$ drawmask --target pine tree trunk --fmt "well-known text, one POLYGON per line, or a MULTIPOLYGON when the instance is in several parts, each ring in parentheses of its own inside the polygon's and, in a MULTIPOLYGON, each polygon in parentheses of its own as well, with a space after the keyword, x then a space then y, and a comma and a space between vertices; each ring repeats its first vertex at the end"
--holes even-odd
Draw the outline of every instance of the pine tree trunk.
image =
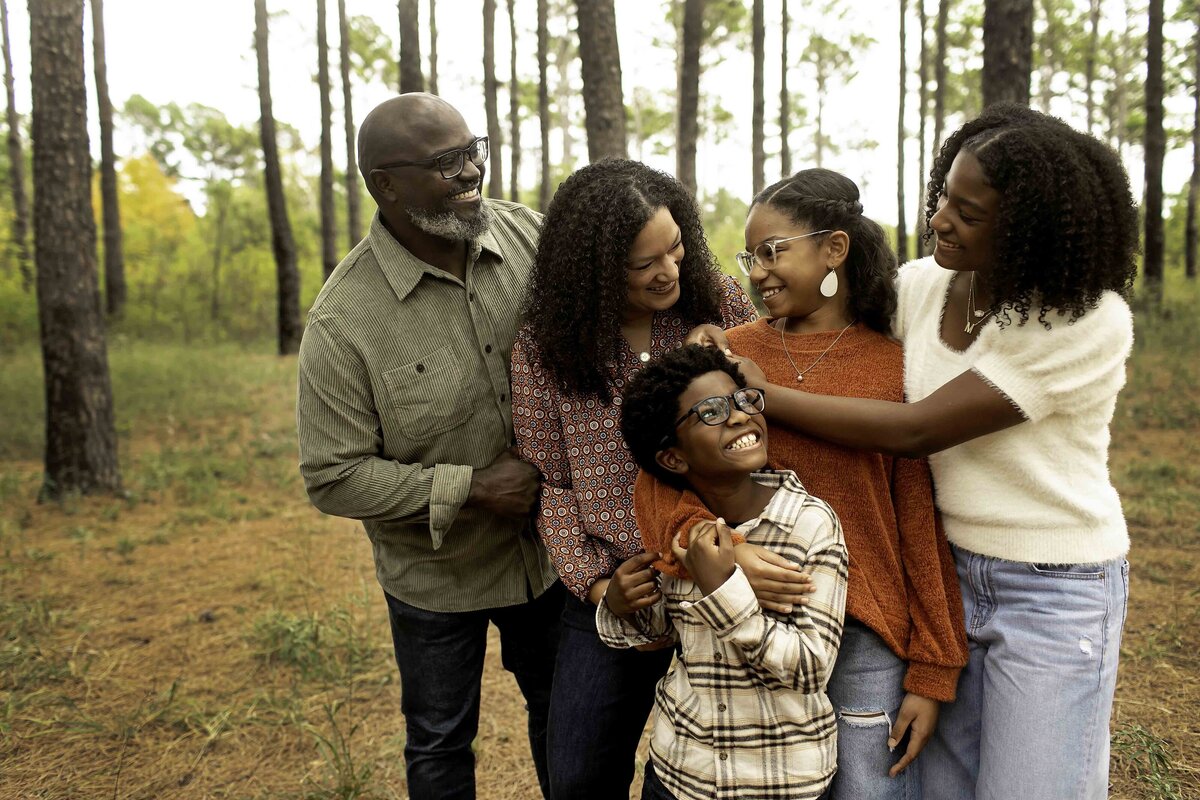
POLYGON ((124 270, 123 243, 113 141, 113 112, 107 84, 103 14, 103 0, 92 0, 94 71, 96 86, 101 150, 100 173, 103 227, 106 311, 109 316, 119 319, 126 305, 127 291, 124 270))
POLYGON ((917 209, 915 220, 915 250, 918 258, 930 254, 924 235, 926 229, 925 212, 927 169, 927 125, 929 106, 928 82, 929 78, 929 54, 927 31, 928 20, 924 0, 917 0, 920 40, 918 73, 919 83, 919 126, 918 183, 916 195, 917 209))
POLYGON ((350 78, 350 57, 349 34, 345 0, 338 0, 340 48, 340 67, 344 104, 344 123, 347 159, 345 179, 347 202, 348 249, 353 248, 362 237, 360 186, 356 155, 356 132, 352 102, 352 90, 350 78))
POLYGON ((538 110, 540 133, 541 158, 540 169, 539 210, 544 213, 549 205, 551 194, 551 172, 549 146, 551 121, 550 121, 548 75, 548 0, 537 0, 537 50, 539 79, 538 88, 538 110))
POLYGON ((790 147, 789 143, 791 115, 788 81, 789 62, 788 57, 788 47, 790 20, 787 0, 781 0, 781 45, 780 122, 780 142, 781 176, 786 177, 792 174, 790 147))
POLYGON ((897 222, 896 232, 898 260, 902 263, 908 260, 908 236, 905 209, 905 169, 906 161, 904 153, 907 63, 906 50, 907 0, 900 0, 899 43, 900 50, 899 77, 899 96, 897 126, 897 222))
POLYGON ((583 93, 589 160, 594 161, 609 156, 623 158, 627 156, 627 141, 619 49, 613 0, 576 0, 577 13, 579 52, 583 82, 583 93))
POLYGON ((984 48, 982 78, 982 96, 984 108, 998 102, 1013 102, 1028 105, 1030 98, 1030 82, 1032 59, 1033 0, 985 0, 983 31, 984 48))
POLYGON ((510 32, 510 75, 509 98, 510 132, 510 188, 509 197, 512 202, 519 202, 519 175, 521 160, 520 121, 520 85, 517 70, 517 30, 515 12, 515 0, 507 0, 510 32))
POLYGON ((945 95, 947 76, 947 30, 949 11, 952 0, 939 0, 937 17, 935 24, 935 44, 934 69, 935 73, 934 100, 934 126, 932 146, 932 152, 938 153, 941 147, 945 120, 945 95))
POLYGON ((1152 306, 1161 303, 1164 251, 1162 170, 1165 150, 1165 139, 1163 125, 1163 0, 1150 0, 1148 7, 1149 22, 1147 40, 1147 76, 1145 88, 1145 136, 1144 141, 1145 159, 1144 184, 1145 188, 1144 209, 1144 287, 1152 306))
POLYGON ((1101 9, 1101 0, 1090 0, 1089 17, 1088 42, 1085 59, 1085 84, 1087 129, 1089 133, 1094 133, 1095 117, 1094 85, 1096 74, 1096 67, 1099 38, 1099 25, 1101 9))
POLYGON ((1200 12, 1194 20, 1196 28, 1193 40, 1193 87, 1192 173, 1189 183, 1186 216, 1185 247, 1185 274, 1188 279, 1195 279, 1197 271, 1197 204, 1200 199, 1200 12))
POLYGON ((575 96, 571 88, 570 79, 570 66, 572 59, 572 50, 570 38, 565 36, 557 39, 555 51, 555 60, 557 77, 555 93, 562 153, 562 168, 573 171, 575 162, 574 149, 576 140, 573 135, 573 122, 571 112, 572 101, 575 96))
POLYGON ((752 192, 755 196, 765 185, 764 118, 764 61, 765 25, 763 0, 752 0, 752 56, 753 60, 752 95, 752 192))
POLYGON ((436 20, 436 0, 429 0, 430 53, 429 58, 429 91, 433 94, 438 94, 438 63, 437 46, 438 36, 436 20))
POLYGON ((678 78, 677 156, 676 175, 683 185, 695 196, 697 190, 696 169, 700 66, 699 62, 705 7, 704 0, 685 0, 683 7, 682 31, 678 78))
POLYGON ((37 0, 29 4, 31 70, 34 203, 33 211, 37 296, 44 370, 46 417, 45 476, 39 499, 56 500, 67 494, 118 491, 121 487, 110 380, 96 264, 96 235, 91 196, 91 166, 87 127, 83 40, 83 0, 37 0))
POLYGON ((0 24, 2 28, 5 71, 7 138, 10 183, 13 205, 13 217, 11 227, 12 246, 24 289, 28 292, 34 285, 28 241, 29 229, 29 205, 25 184, 25 167, 21 141, 19 116, 15 107, 15 93, 8 24, 7 6, 5 0, 0 0, 0 24))
POLYGON ((400 35, 399 82, 399 93, 424 92, 425 86, 421 63, 418 8, 417 0, 398 0, 398 10, 400 35))
POLYGON ((319 198, 323 269, 324 278, 328 278, 339 262, 334 204, 334 171, 332 155, 332 112, 326 13, 326 0, 317 0, 317 13, 318 77, 321 118, 320 157, 321 165, 319 198))
POLYGON ((496 4, 495 0, 484 0, 483 34, 484 38, 483 54, 485 103, 487 129, 490 142, 489 179, 488 195, 493 198, 502 199, 504 195, 503 166, 502 151, 503 142, 498 113, 498 83, 495 72, 494 47, 494 31, 496 4))
POLYGON ((260 107, 260 135, 264 161, 264 174, 272 236, 272 248, 276 265, 277 285, 277 306, 278 350, 281 356, 298 352, 302 332, 299 304, 300 284, 296 248, 287 211, 277 146, 275 122, 273 116, 270 85, 268 41, 268 18, 265 0, 255 0, 255 39, 260 107))

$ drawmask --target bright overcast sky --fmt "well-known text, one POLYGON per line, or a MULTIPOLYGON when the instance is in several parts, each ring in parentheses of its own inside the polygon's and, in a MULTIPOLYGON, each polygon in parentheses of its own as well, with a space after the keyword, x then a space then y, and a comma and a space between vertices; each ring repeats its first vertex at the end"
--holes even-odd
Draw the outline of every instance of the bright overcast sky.
MULTIPOLYGON (((109 92, 118 109, 131 94, 140 94, 156 104, 197 102, 221 109, 234 123, 254 125, 258 117, 253 40, 253 3, 247 0, 105 0, 109 92)), ((848 6, 846 25, 867 32, 878 40, 858 62, 858 79, 834 91, 826 107, 826 131, 843 133, 849 145, 869 138, 878 147, 829 157, 825 163, 859 182, 868 214, 888 223, 896 219, 895 161, 898 51, 897 0, 869 0, 848 6)), ((319 136, 319 102, 315 80, 315 0, 267 0, 272 15, 270 50, 275 118, 299 128, 307 145, 314 146, 319 136)), ((738 119, 722 143, 700 142, 698 177, 702 192, 724 188, 747 200, 750 193, 750 143, 751 64, 749 54, 726 45, 727 59, 702 77, 702 91, 715 95, 738 119)), ((438 0, 439 91, 462 111, 473 129, 483 133, 481 0, 438 0)), ((627 101, 635 87, 644 87, 665 98, 675 91, 674 55, 669 47, 654 45, 654 36, 669 41, 670 33, 656 0, 616 0, 624 84, 627 101)), ((27 113, 29 105, 28 19, 24 0, 8 2, 19 110, 27 113)), ((768 130, 778 122, 779 0, 767 0, 766 87, 768 130)), ((519 48, 518 71, 528 80, 536 79, 536 0, 516 0, 519 48)), ((371 15, 394 40, 398 39, 396 0, 347 0, 348 15, 371 15)), ((502 80, 508 76, 508 21, 504 1, 497 2, 496 71, 502 80)), ((523 184, 531 188, 537 180, 537 131, 535 123, 524 129, 523 184)), ((1173 153, 1164 182, 1167 193, 1176 191, 1187 179, 1191 153, 1173 153)), ((354 99, 358 118, 390 93, 385 87, 359 88, 354 99)), ((911 226, 917 170, 915 144, 908 144, 907 219, 911 226)), ((328 0, 332 68, 336 84, 337 54, 336 0, 328 0)), ((801 103, 812 90, 806 71, 797 67, 789 80, 801 103)), ((793 135, 793 166, 801 168, 810 149, 802 134, 793 135)), ((421 0, 423 57, 428 58, 428 2, 421 0)), ((1128 162, 1135 195, 1141 192, 1140 161, 1128 162)), ((650 163, 672 172, 674 157, 646 157, 650 163)), ((90 17, 86 21, 87 76, 91 93, 90 17)), ((341 88, 334 88, 335 128, 340 129, 341 88)), ((802 42, 794 21, 791 51, 797 53, 802 42)), ((768 180, 778 174, 778 160, 767 159, 768 180)), ((335 159, 341 162, 341 133, 334 136, 335 159)), ((917 42, 911 41, 910 69, 915 62, 917 42)), ((778 151, 778 142, 768 139, 767 152, 778 151)), ((89 114, 94 116, 94 92, 89 96, 89 114)), ((915 105, 915 92, 909 92, 909 110, 915 105)), ((93 122, 93 151, 99 151, 93 122)), ((916 130, 915 110, 909 128, 916 130)))

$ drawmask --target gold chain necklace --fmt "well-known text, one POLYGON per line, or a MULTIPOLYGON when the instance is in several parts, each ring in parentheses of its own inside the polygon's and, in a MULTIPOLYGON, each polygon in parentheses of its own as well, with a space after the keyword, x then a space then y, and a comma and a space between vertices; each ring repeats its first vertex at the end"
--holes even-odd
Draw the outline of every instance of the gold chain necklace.
POLYGON ((838 342, 849 328, 854 325, 857 320, 853 320, 845 326, 829 346, 804 370, 800 370, 792 358, 787 347, 785 334, 786 322, 786 318, 780 321, 781 342, 785 355, 792 368, 796 373, 796 379, 797 383, 802 383, 804 379, 804 375, 818 364, 838 342))
POLYGON ((973 333, 976 327, 983 323, 986 317, 990 316, 994 312, 994 308, 980 309, 975 309, 975 274, 972 270, 970 279, 966 320, 964 331, 969 334, 973 333))

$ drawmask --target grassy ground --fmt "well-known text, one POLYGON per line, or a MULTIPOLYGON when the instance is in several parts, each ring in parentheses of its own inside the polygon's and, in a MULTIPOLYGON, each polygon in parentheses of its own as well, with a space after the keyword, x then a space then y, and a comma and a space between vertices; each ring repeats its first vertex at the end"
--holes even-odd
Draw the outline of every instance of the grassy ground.
MULTIPOLYGON (((227 347, 191 350, 126 342, 114 345, 111 357, 127 497, 73 499, 57 507, 34 503, 40 479, 40 367, 35 349, 0 357, 0 553, 0 798, 404 798, 402 722, 385 612, 366 541, 357 523, 322 516, 307 504, 295 469, 293 361, 227 347)), ((1200 512, 1200 320, 1179 315, 1169 319, 1140 318, 1137 349, 1114 428, 1112 471, 1122 494, 1133 537, 1130 603, 1113 726, 1113 797, 1179 799, 1200 795, 1200 512)), ((521 700, 493 645, 489 654, 477 755, 480 796, 500 800, 536 797, 536 784, 526 751, 521 700)))

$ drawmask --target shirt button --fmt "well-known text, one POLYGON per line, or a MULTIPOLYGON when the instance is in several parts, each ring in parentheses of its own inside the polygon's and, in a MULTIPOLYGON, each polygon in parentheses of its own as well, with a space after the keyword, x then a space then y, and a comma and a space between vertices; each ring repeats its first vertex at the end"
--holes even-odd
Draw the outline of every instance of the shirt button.
POLYGON ((726 753, 720 753, 719 757, 721 761, 726 761, 728 758, 728 754, 726 753))
POLYGON ((485 353, 489 353, 489 355, 492 351, 492 346, 489 344, 485 346, 485 353))
POLYGON ((475 300, 475 296, 474 292, 470 292, 469 295, 469 301, 474 302, 475 300))
POLYGON ((499 394, 499 400, 503 403, 506 399, 506 395, 504 394, 499 394))
POLYGON ((722 661, 722 654, 719 652, 714 652, 713 657, 714 660, 718 662, 722 661))
POLYGON ((722 712, 726 711, 726 706, 724 703, 720 703, 717 707, 718 711, 722 712))
POLYGON ((415 368, 418 373, 422 373, 425 369, 423 364, 417 364, 415 368))

